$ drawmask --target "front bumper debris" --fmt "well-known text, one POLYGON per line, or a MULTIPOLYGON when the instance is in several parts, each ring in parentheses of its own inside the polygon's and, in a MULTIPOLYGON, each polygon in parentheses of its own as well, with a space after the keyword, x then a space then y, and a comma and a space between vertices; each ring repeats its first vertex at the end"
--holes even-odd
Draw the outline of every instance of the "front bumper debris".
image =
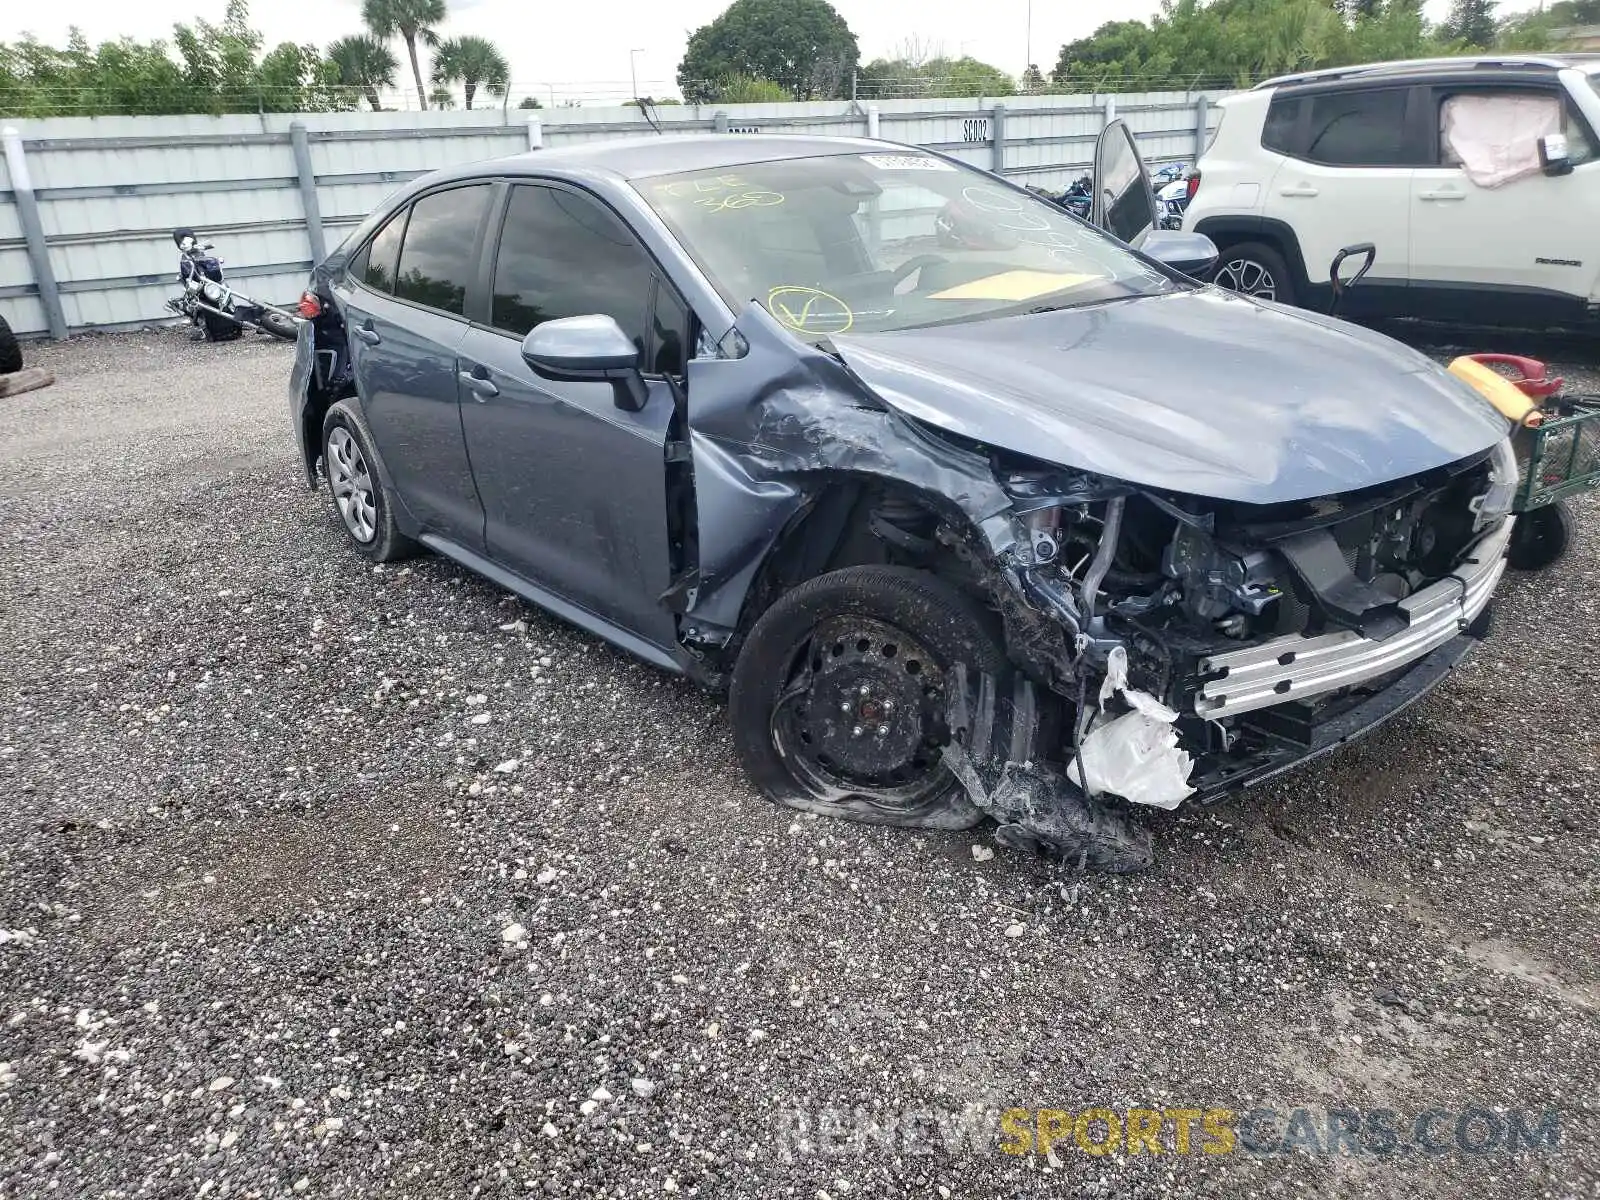
POLYGON ((1506 568, 1505 554, 1514 522, 1508 519, 1485 537, 1450 577, 1422 590, 1396 605, 1408 618, 1404 629, 1378 642, 1348 629, 1309 638, 1294 634, 1240 650, 1210 655, 1200 661, 1200 672, 1209 677, 1194 697, 1195 714, 1212 720, 1228 717, 1353 686, 1402 668, 1454 639, 1487 608, 1495 587, 1506 568))

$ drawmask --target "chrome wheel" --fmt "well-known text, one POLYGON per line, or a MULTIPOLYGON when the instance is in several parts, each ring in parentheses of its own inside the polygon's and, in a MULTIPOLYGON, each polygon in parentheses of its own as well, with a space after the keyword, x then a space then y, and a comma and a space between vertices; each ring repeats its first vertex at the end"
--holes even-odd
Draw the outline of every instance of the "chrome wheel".
POLYGON ((1237 258, 1225 262, 1216 272, 1214 280, 1217 285, 1241 294, 1267 300, 1277 300, 1278 285, 1272 273, 1264 264, 1250 258, 1237 258))
POLYGON ((372 542, 377 530, 373 479, 358 445, 347 429, 340 427, 331 431, 327 443, 327 471, 335 500, 348 531, 359 543, 372 542))

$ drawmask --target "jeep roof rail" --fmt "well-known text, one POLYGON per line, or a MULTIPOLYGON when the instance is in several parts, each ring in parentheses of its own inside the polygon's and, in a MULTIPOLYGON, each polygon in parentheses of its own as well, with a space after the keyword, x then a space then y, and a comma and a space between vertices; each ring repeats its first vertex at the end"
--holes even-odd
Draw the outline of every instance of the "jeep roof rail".
POLYGON ((1590 57, 1582 55, 1496 55, 1492 56, 1448 57, 1349 65, 1274 77, 1254 85, 1253 90, 1303 83, 1330 81, 1346 77, 1454 70, 1506 67, 1530 67, 1557 70, 1576 65, 1577 61, 1590 57))

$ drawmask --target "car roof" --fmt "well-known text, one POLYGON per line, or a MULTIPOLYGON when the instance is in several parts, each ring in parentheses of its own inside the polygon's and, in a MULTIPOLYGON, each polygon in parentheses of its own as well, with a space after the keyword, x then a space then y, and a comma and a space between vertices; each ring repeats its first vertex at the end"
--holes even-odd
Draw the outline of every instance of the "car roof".
POLYGON ((1329 68, 1275 77, 1258 84, 1251 90, 1258 90, 1310 83, 1327 83, 1357 77, 1364 79, 1411 75, 1431 77, 1442 72, 1456 72, 1466 74, 1489 69, 1553 72, 1568 68, 1600 63, 1600 56, 1577 54, 1508 54, 1404 60, 1329 68))
MULTIPOLYGON (((722 169, 763 162, 905 148, 888 142, 857 138, 780 135, 699 134, 695 135, 668 135, 595 141, 531 151, 492 162, 499 172, 539 174, 566 169, 606 173, 628 180, 689 171, 722 169)), ((487 164, 477 164, 480 173, 487 164)))

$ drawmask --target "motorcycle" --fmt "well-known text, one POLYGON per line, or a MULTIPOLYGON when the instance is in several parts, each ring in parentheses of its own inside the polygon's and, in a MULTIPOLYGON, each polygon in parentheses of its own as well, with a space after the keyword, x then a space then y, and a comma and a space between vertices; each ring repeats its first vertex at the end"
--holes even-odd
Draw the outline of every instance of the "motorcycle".
POLYGON ((1181 230, 1183 216, 1191 196, 1190 180, 1191 168, 1184 164, 1172 163, 1152 174, 1152 185, 1155 191, 1160 215, 1160 229, 1181 230))
POLYGON ((218 342, 236 339, 247 326, 291 342, 298 337, 298 319, 276 307, 255 300, 229 286, 224 280, 222 260, 206 253, 214 248, 212 243, 200 243, 192 229, 179 228, 172 235, 179 252, 178 279, 183 293, 167 301, 167 307, 187 319, 201 331, 206 341, 218 342))
POLYGON ((1086 175, 1077 180, 1063 192, 1058 194, 1037 186, 1029 185, 1028 189, 1049 202, 1081 220, 1089 221, 1093 197, 1091 178, 1086 175))

